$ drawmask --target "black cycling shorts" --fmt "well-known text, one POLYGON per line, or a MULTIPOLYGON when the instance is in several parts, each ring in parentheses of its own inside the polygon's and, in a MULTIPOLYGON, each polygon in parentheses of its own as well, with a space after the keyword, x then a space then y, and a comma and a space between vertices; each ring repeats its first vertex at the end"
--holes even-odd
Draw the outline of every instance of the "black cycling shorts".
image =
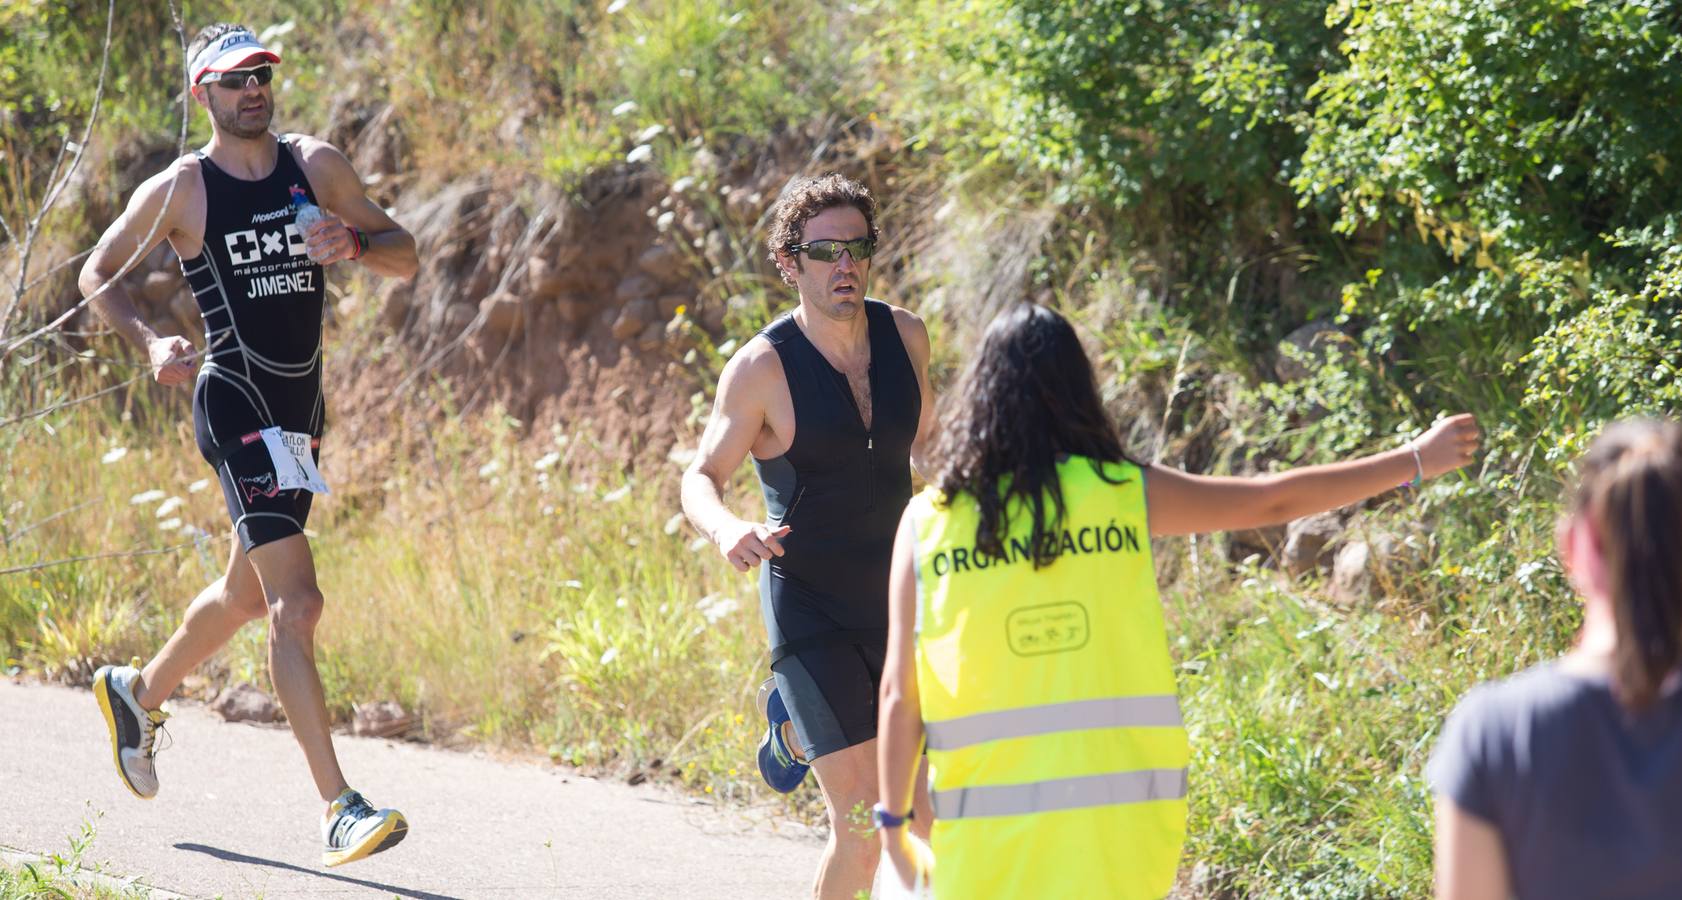
MULTIPOLYGON (((223 455, 216 468, 230 517, 242 547, 246 550, 304 532, 314 493, 304 489, 279 490, 272 458, 264 442, 258 439, 234 447, 223 455)), ((312 441, 312 454, 319 465, 319 438, 312 441)))
POLYGON ((877 735, 878 699, 886 651, 886 603, 881 591, 872 591, 860 584, 839 585, 842 594, 821 590, 780 570, 774 562, 766 562, 761 571, 761 609, 772 645, 772 671, 807 761, 872 740, 877 735))

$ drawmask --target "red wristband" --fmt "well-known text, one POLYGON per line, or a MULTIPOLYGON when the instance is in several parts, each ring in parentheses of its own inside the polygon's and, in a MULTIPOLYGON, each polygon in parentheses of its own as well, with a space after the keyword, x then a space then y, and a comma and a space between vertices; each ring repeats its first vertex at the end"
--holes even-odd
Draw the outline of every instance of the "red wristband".
POLYGON ((366 253, 369 247, 369 238, 366 232, 354 227, 346 226, 347 230, 351 233, 352 238, 357 248, 350 259, 354 260, 359 258, 366 253))

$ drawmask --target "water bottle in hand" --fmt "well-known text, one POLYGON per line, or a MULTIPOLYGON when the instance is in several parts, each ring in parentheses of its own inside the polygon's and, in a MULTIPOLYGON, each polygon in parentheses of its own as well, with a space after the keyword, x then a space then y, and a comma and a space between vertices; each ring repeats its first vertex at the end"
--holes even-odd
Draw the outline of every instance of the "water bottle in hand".
MULTIPOLYGON (((324 214, 321 209, 310 201, 307 195, 301 187, 293 184, 290 188, 290 200, 294 215, 294 225, 300 237, 305 237, 313 225, 324 219, 324 214)), ((320 262, 312 254, 312 261, 320 262)))

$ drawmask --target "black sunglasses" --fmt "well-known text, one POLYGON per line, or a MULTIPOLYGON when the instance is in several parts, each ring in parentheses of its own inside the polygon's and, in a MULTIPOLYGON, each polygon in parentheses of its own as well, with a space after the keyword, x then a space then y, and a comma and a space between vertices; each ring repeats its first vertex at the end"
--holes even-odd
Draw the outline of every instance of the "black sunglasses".
POLYGON ((804 251, 811 260, 822 262, 836 262, 844 249, 855 262, 869 259, 873 255, 876 244, 875 239, 866 237, 848 241, 828 240, 818 240, 800 244, 791 244, 784 249, 791 254, 797 254, 804 251))
POLYGON ((235 70, 219 73, 214 79, 208 76, 199 83, 215 84, 226 90, 244 90, 250 78, 255 80, 258 86, 268 85, 273 79, 273 69, 271 65, 264 65, 253 68, 235 70))

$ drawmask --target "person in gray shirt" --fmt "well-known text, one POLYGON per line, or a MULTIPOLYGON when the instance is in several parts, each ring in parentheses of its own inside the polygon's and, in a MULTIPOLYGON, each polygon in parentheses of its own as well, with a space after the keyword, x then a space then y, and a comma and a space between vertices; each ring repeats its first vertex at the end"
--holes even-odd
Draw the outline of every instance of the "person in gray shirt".
POLYGON ((1584 602, 1583 624, 1574 648, 1563 657, 1469 692, 1450 716, 1426 770, 1436 799, 1436 891, 1445 900, 1496 898, 1682 898, 1682 693, 1677 684, 1682 652, 1682 426, 1670 421, 1632 420, 1610 425, 1579 463, 1580 483, 1557 531, 1561 561, 1584 602))

